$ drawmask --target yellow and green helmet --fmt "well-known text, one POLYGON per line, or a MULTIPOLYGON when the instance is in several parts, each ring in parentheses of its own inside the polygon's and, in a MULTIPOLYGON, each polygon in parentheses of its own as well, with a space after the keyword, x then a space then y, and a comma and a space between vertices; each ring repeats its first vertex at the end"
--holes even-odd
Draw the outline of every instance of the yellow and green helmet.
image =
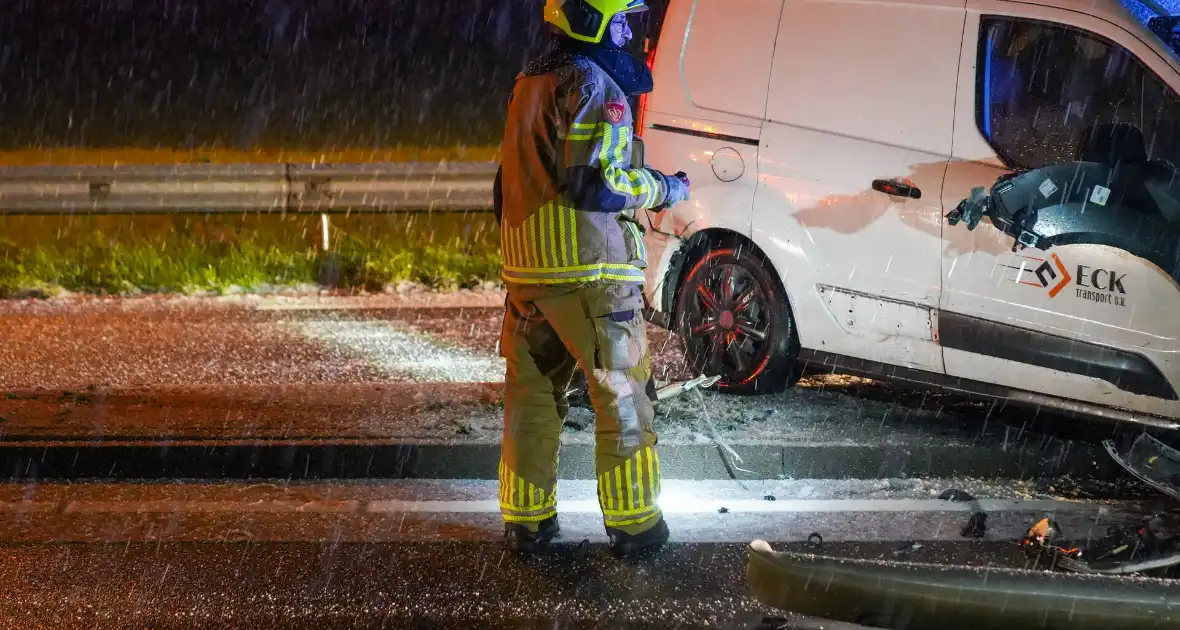
POLYGON ((623 13, 635 13, 649 10, 645 0, 546 0, 545 9, 545 21, 553 25, 572 39, 592 43, 598 43, 602 41, 612 19, 617 15, 623 13))

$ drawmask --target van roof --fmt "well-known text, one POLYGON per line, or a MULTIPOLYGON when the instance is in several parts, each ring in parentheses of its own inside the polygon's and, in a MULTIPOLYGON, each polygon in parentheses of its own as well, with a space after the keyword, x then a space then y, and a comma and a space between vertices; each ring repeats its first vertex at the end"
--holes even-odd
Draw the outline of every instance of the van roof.
POLYGON ((1013 0, 1017 2, 1059 8, 1081 12, 1130 28, 1137 27, 1141 28, 1145 27, 1147 19, 1156 15, 1158 10, 1152 7, 1153 4, 1166 15, 1174 14, 1167 5, 1175 4, 1172 0, 1148 0, 1144 3, 1137 0, 1013 0))

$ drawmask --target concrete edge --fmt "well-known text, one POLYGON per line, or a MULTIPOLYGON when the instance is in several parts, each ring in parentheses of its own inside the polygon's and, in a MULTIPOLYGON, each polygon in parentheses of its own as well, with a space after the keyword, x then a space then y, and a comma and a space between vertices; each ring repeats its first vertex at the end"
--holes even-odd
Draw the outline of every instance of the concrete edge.
MULTIPOLYGON (((24 442, 8 440, 0 444, 0 470, 8 480, 61 479, 295 479, 496 479, 500 448, 496 443, 361 443, 331 440, 292 442, 261 441, 225 443, 215 441, 153 442, 24 442)), ((968 446, 922 445, 836 445, 830 444, 732 445, 742 461, 730 461, 712 444, 660 445, 662 474, 669 479, 752 479, 865 479, 931 477, 1018 478, 1052 478, 1070 475, 1102 480, 1121 478, 1122 470, 1095 445, 1078 445, 1051 451, 1034 446, 1004 451, 968 446)), ((559 474, 561 479, 596 479, 592 444, 564 444, 560 453, 559 474)))

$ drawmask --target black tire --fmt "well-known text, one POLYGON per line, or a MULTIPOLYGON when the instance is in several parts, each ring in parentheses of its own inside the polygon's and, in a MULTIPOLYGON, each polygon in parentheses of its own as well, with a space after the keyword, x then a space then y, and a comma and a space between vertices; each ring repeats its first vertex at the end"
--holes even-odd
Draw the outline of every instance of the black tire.
POLYGON ((701 251, 691 259, 678 292, 675 308, 675 329, 683 342, 686 358, 695 373, 722 376, 716 388, 732 394, 762 394, 780 391, 793 384, 797 376, 798 337, 794 318, 782 283, 763 256, 748 244, 727 240, 701 251))

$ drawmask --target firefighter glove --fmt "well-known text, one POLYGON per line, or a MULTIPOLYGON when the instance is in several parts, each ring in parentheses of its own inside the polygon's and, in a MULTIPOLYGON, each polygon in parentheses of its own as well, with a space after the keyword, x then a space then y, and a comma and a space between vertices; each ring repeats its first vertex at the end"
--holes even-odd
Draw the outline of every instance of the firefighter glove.
POLYGON ((678 203, 689 199, 689 181, 685 173, 679 172, 675 175, 665 175, 661 173, 665 180, 667 191, 663 207, 671 207, 678 203))

